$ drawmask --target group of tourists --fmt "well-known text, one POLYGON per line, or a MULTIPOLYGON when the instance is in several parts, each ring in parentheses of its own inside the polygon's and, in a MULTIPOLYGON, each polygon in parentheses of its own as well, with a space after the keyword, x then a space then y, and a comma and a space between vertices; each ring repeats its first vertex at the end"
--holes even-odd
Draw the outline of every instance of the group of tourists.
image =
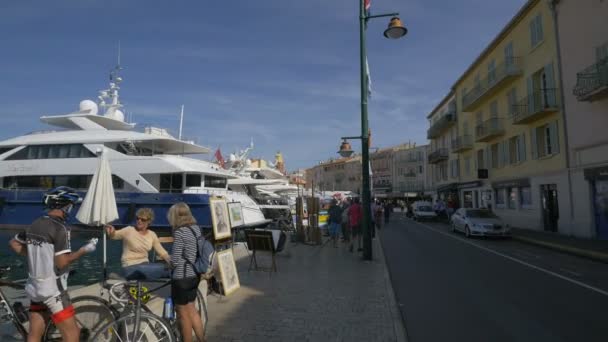
MULTIPOLYGON (((66 187, 58 187, 44 194, 44 204, 47 211, 45 215, 37 219, 26 229, 15 236, 10 242, 11 248, 17 253, 27 257, 28 271, 29 276, 25 289, 31 301, 30 310, 30 329, 27 342, 41 341, 47 321, 51 318, 63 336, 63 341, 71 342, 79 341, 79 328, 76 323, 75 312, 67 292, 67 282, 69 265, 83 256, 96 250, 97 239, 92 239, 75 251, 71 250, 70 231, 66 224, 74 205, 82 199, 73 189, 66 187)), ((186 203, 176 203, 168 210, 167 217, 173 229, 173 245, 171 255, 162 246, 157 235, 149 228, 154 218, 154 212, 148 208, 142 208, 137 211, 135 226, 129 226, 119 230, 110 225, 104 227, 110 238, 123 241, 123 250, 121 259, 123 276, 128 280, 139 280, 165 278, 171 278, 171 295, 174 302, 183 341, 192 341, 192 331, 200 341, 204 341, 204 327, 201 317, 194 304, 201 275, 197 273, 194 265, 197 257, 197 241, 202 233, 186 203), (149 263, 148 253, 153 249, 165 263, 149 263)))
MULTIPOLYGON (((363 209, 358 197, 353 199, 348 198, 341 203, 334 199, 328 211, 329 216, 328 221, 328 230, 334 247, 337 247, 338 239, 346 243, 350 243, 348 251, 353 252, 356 244, 358 251, 362 251, 362 231, 363 209)), ((370 206, 372 226, 372 237, 375 237, 376 229, 381 229, 383 223, 381 218, 384 212, 384 224, 389 223, 390 214, 393 210, 391 203, 382 204, 377 201, 373 201, 370 206)))

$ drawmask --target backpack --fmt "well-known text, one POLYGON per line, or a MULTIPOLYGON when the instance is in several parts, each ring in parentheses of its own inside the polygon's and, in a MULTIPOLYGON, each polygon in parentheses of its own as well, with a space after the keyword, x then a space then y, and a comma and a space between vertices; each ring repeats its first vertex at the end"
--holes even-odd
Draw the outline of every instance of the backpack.
POLYGON ((213 266, 213 259, 215 255, 215 249, 213 245, 203 236, 202 232, 198 231, 200 235, 197 236, 194 229, 190 225, 188 228, 196 239, 197 245, 197 252, 196 257, 194 263, 191 263, 193 269, 197 275, 204 275, 208 273, 212 270, 213 266))

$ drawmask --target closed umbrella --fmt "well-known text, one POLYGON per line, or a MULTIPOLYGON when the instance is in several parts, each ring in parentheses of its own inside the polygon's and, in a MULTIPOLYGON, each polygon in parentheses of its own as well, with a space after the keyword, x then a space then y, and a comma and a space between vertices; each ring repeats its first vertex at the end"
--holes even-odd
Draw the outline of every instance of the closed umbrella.
MULTIPOLYGON (((94 174, 88 190, 77 214, 76 217, 81 223, 92 226, 101 226, 110 223, 118 218, 118 214, 112 181, 112 176, 110 166, 103 152, 98 158, 98 166, 94 174)), ((105 229, 103 229, 103 256, 104 282, 107 278, 107 258, 106 235, 105 229)))

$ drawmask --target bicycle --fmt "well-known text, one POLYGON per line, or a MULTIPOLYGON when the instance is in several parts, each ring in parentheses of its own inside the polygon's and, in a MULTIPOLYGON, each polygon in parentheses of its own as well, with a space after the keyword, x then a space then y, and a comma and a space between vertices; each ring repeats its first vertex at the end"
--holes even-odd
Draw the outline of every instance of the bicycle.
MULTIPOLYGON (((142 281, 122 281, 109 286, 109 293, 111 298, 123 308, 114 322, 109 322, 96 332, 91 340, 95 341, 162 341, 173 342, 181 340, 180 331, 175 313, 171 312, 171 318, 169 319, 156 315, 146 304, 150 294, 170 285, 171 280, 146 280, 146 282, 156 283, 161 282, 162 284, 150 290, 142 290, 142 281), (134 290, 130 297, 125 295, 127 287, 134 290)), ((206 328, 208 317, 206 299, 198 289, 195 306, 202 316, 206 328)))
MULTIPOLYGON (((79 296, 70 300, 76 311, 75 319, 80 329, 80 341, 87 341, 92 333, 98 326, 106 324, 112 321, 116 318, 116 311, 108 305, 107 301, 93 296, 79 296), (91 316, 91 308, 96 309, 91 316)), ((29 311, 29 307, 25 307, 21 302, 14 302, 13 305, 9 305, 8 295, 7 297, 0 287, 0 322, 12 322, 18 332, 24 340, 27 339, 28 331, 29 311)), ((42 341, 62 341, 62 336, 51 319, 46 326, 42 341)), ((14 281, 0 281, 0 285, 22 290, 24 289, 26 279, 14 281)))

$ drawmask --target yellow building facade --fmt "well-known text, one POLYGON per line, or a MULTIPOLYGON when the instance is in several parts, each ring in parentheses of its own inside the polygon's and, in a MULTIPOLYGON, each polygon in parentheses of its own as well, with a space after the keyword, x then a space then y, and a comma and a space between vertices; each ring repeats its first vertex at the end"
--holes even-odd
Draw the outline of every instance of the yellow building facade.
POLYGON ((564 125, 559 82, 557 51, 552 13, 548 1, 532 0, 527 2, 455 83, 452 89, 456 96, 457 134, 451 141, 450 152, 457 155, 459 169, 459 182, 458 186, 459 206, 475 208, 485 207, 490 208, 512 226, 538 230, 563 231, 568 225, 569 192, 564 149, 564 125))

